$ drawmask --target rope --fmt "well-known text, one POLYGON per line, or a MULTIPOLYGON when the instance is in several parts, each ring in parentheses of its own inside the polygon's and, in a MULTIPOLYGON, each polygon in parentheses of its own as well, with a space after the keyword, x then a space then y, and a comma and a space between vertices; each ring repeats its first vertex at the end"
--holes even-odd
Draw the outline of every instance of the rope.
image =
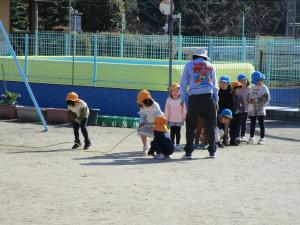
MULTIPOLYGON (((2 144, 0 142, 0 146, 6 147, 10 147, 25 148, 38 149, 52 147, 65 144, 70 144, 74 142, 59 142, 61 143, 51 144, 52 145, 35 146, 18 145, 14 145, 2 144)), ((136 129, 125 136, 119 141, 111 148, 107 151, 88 150, 86 150, 82 151, 85 152, 93 152, 108 153, 113 151, 118 146, 126 139, 131 135, 137 131, 136 129)))

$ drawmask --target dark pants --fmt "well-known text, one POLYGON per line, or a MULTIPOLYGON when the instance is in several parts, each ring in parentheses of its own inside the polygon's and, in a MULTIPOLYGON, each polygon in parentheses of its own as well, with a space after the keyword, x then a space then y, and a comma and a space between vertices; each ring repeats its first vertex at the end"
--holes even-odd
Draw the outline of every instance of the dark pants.
POLYGON ((242 116, 241 121, 241 136, 244 137, 245 135, 246 130, 247 126, 246 127, 247 123, 248 113, 247 112, 240 114, 242 115, 241 118, 242 116))
POLYGON ((80 124, 78 124, 78 123, 74 121, 73 124, 73 128, 74 132, 75 140, 76 143, 80 143, 79 132, 79 127, 81 130, 82 134, 84 137, 84 142, 87 144, 91 143, 90 142, 88 135, 87 126, 87 118, 86 118, 82 120, 80 124))
POLYGON ((242 114, 234 114, 232 120, 231 118, 230 127, 230 143, 234 143, 236 139, 236 138, 240 136, 242 120, 242 114))
POLYGON ((180 132, 181 130, 181 126, 170 126, 170 135, 172 143, 175 144, 175 137, 176 139, 176 143, 177 145, 180 144, 180 140, 181 136, 180 132))
POLYGON ((265 116, 250 116, 250 137, 254 137, 255 128, 256 124, 256 120, 258 119, 260 130, 260 138, 264 138, 265 134, 264 120, 265 116))
POLYGON ((200 94, 198 95, 193 95, 189 96, 188 105, 188 109, 186 119, 186 144, 185 148, 186 154, 190 154, 193 152, 194 148, 193 144, 195 136, 195 132, 197 123, 199 117, 204 119, 207 138, 209 145, 208 150, 210 154, 214 154, 216 151, 215 137, 216 121, 216 107, 213 98, 212 94, 200 94))

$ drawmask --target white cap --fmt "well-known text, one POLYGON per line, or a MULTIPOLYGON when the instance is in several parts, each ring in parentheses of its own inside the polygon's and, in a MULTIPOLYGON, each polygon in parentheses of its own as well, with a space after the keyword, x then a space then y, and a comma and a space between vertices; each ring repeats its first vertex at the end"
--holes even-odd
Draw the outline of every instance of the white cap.
POLYGON ((193 56, 199 56, 205 58, 207 61, 209 59, 206 49, 202 48, 200 49, 198 49, 193 52, 193 56))

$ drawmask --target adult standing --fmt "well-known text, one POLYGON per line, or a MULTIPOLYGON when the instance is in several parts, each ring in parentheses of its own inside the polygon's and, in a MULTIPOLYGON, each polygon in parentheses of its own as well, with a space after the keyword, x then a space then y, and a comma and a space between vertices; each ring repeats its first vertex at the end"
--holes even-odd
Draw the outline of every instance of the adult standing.
POLYGON ((205 49, 198 49, 193 54, 192 60, 186 64, 182 77, 180 87, 180 93, 183 102, 188 93, 188 107, 186 121, 186 142, 184 159, 192 159, 192 153, 194 149, 193 145, 195 136, 195 132, 198 118, 201 117, 204 119, 207 138, 209 143, 208 152, 209 150, 209 157, 215 158, 216 146, 215 140, 216 118, 216 112, 218 101, 218 90, 216 74, 213 65, 209 62, 209 58, 205 49))

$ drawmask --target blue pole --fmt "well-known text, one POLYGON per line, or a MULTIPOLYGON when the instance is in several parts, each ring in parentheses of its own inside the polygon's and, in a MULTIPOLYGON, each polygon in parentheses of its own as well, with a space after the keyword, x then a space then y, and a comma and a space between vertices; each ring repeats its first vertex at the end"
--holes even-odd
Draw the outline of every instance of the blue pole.
POLYGON ((98 35, 94 34, 94 72, 93 81, 93 85, 96 86, 97 74, 97 36, 98 35))
POLYGON ((39 41, 38 32, 36 29, 35 34, 35 54, 37 57, 38 53, 38 45, 39 41))
POLYGON ((243 37, 242 40, 242 60, 245 64, 246 60, 246 37, 243 37))
POLYGON ((183 42, 183 38, 181 34, 179 35, 178 44, 178 60, 182 60, 182 53, 183 47, 182 49, 183 45, 182 47, 183 42))
POLYGON ((214 45, 214 41, 211 39, 209 42, 209 52, 210 62, 213 63, 213 50, 214 46, 212 45, 214 45))
POLYGON ((24 67, 25 73, 25 75, 28 79, 28 47, 29 43, 28 34, 25 34, 25 63, 24 67))
POLYGON ((27 89, 34 104, 40 119, 41 119, 42 123, 44 127, 44 131, 48 131, 47 123, 46 122, 44 118, 37 102, 29 84, 27 79, 21 66, 18 60, 15 52, 12 46, 5 30, 1 21, 0 22, 0 29, 10 50, 10 52, 12 55, 17 65, 19 71, 22 76, 24 82, 27 89))

